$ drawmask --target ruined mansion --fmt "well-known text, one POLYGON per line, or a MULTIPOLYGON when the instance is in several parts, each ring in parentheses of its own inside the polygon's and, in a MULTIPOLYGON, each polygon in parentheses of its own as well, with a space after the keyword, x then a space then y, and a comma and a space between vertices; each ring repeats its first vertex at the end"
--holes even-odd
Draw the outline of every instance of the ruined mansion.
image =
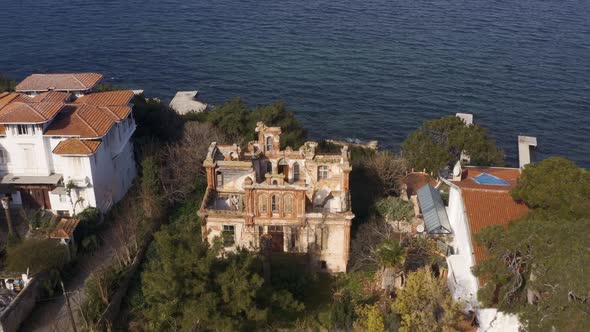
POLYGON ((211 142, 204 164, 207 175, 207 190, 199 211, 203 224, 203 237, 211 243, 215 237, 221 238, 227 251, 240 247, 258 251, 265 243, 267 250, 307 255, 313 266, 328 272, 345 272, 349 256, 350 230, 353 214, 351 210, 349 187, 349 176, 351 171, 348 148, 344 146, 338 154, 324 154, 317 152, 317 142, 307 142, 296 151, 289 147, 280 150, 281 129, 277 127, 267 127, 260 121, 256 128, 258 140, 249 142, 245 152, 236 145, 220 145, 211 142))

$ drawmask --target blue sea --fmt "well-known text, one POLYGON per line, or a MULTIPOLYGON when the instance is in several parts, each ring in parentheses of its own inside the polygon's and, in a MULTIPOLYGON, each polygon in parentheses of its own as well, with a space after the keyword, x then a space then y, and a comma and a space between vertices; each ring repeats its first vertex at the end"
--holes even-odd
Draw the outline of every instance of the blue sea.
POLYGON ((537 135, 539 142, 538 159, 560 154, 572 159, 590 169, 590 0, 347 0, 173 0, 0 0, 0 71, 19 80, 34 72, 94 71, 104 73, 110 83, 145 90, 147 94, 169 101, 177 90, 199 90, 205 101, 216 105, 238 95, 254 106, 283 99, 310 131, 312 138, 350 138, 379 141, 382 147, 396 149, 409 133, 426 120, 460 112, 473 113, 476 122, 486 126, 504 149, 511 164, 517 163, 516 140, 518 134, 537 135))

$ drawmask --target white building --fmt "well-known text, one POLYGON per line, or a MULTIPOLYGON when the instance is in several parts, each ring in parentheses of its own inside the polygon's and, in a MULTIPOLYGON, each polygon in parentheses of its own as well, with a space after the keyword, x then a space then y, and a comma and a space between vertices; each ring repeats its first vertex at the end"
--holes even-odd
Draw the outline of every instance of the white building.
POLYGON ((33 74, 17 85, 17 93, 0 93, 0 160, 1 194, 11 195, 11 204, 33 209, 47 209, 57 213, 72 213, 74 209, 78 212, 89 206, 97 207, 104 212, 123 197, 131 185, 136 173, 131 137, 136 127, 132 114, 132 91, 92 92, 92 88, 100 81, 103 75, 91 73, 74 74, 33 74), (71 189, 68 196, 68 183, 71 189))
POLYGON ((474 235, 487 226, 496 225, 508 226, 509 223, 527 214, 528 210, 527 206, 512 199, 510 192, 514 187, 520 174, 520 169, 516 168, 490 167, 462 167, 458 162, 453 171, 453 177, 451 181, 443 179, 450 187, 449 197, 448 216, 453 233, 453 254, 447 257, 447 263, 449 268, 448 281, 449 287, 455 299, 465 304, 465 310, 475 311, 479 321, 480 331, 500 331, 505 332, 512 331, 517 332, 520 325, 516 316, 500 312, 493 308, 483 308, 477 297, 477 293, 482 281, 473 274, 472 270, 475 265, 486 259, 487 255, 486 249, 475 242, 474 235))

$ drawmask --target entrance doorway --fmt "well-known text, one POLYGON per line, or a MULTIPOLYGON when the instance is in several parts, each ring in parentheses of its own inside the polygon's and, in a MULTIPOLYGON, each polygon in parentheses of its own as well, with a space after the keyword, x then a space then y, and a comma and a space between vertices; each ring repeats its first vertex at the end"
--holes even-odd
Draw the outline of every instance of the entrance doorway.
POLYGON ((272 249, 273 252, 283 252, 284 250, 284 237, 283 226, 269 226, 268 229, 268 233, 271 237, 272 249))
POLYGON ((23 187, 18 189, 19 190, 23 206, 24 207, 30 209, 51 209, 49 194, 50 188, 45 188, 33 187, 35 188, 27 187, 23 187))
POLYGON ((278 163, 278 172, 279 174, 283 174, 285 182, 288 182, 289 178, 289 165, 286 161, 285 159, 280 159, 278 163))

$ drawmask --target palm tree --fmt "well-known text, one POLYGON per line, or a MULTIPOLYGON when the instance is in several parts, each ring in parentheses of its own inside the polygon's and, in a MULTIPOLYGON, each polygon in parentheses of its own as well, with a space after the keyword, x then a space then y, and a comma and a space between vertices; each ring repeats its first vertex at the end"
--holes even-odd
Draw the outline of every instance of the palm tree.
POLYGON ((397 241, 389 239, 382 242, 375 251, 375 255, 383 269, 382 278, 382 287, 385 289, 391 289, 392 280, 394 285, 397 278, 402 277, 399 286, 403 285, 403 273, 404 275, 403 267, 405 263, 407 252, 405 248, 397 241), (393 281, 391 277, 391 276, 393 276, 393 281))

